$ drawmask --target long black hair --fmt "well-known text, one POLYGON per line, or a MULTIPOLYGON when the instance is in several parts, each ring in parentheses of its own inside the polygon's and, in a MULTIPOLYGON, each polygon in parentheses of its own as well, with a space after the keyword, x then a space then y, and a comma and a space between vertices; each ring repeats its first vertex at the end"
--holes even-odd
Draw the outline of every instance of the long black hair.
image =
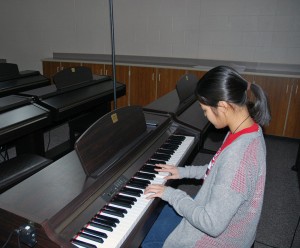
POLYGON ((209 106, 214 107, 218 106, 219 101, 223 101, 235 104, 239 106, 244 106, 246 105, 251 116, 257 123, 263 126, 268 124, 271 118, 268 104, 268 100, 265 93, 259 85, 252 83, 247 82, 239 73, 232 68, 227 66, 218 66, 208 71, 199 81, 196 88, 196 95, 200 103, 209 106), (255 98, 254 102, 249 101, 247 95, 247 89, 251 90, 255 98))

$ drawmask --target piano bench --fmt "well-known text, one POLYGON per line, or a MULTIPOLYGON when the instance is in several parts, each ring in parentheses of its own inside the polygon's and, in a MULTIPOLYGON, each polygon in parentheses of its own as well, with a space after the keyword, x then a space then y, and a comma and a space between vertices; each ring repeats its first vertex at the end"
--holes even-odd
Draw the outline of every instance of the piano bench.
POLYGON ((32 154, 22 154, 9 160, 0 163, 0 193, 2 193, 20 182, 34 174, 40 170, 44 168, 52 162, 52 160, 43 157, 38 155, 32 154))

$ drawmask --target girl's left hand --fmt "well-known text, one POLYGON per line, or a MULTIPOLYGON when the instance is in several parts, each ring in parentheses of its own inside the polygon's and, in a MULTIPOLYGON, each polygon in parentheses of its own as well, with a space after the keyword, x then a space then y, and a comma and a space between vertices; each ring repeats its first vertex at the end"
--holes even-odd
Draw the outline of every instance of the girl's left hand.
POLYGON ((147 195, 147 194, 149 195, 145 198, 147 199, 151 199, 156 197, 160 197, 161 198, 165 189, 165 186, 160 184, 152 184, 145 188, 144 194, 147 195))

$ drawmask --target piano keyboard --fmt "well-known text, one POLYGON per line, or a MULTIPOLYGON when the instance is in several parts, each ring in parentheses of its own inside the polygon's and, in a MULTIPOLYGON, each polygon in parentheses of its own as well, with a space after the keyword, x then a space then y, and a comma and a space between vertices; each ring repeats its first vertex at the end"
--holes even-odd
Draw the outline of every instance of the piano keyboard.
POLYGON ((152 183, 165 184, 165 180, 163 178, 168 174, 154 171, 155 165, 161 163, 171 164, 178 166, 182 159, 194 142, 194 137, 178 135, 171 135, 166 141, 151 157, 141 168, 126 184, 111 200, 108 204, 107 204, 75 235, 71 241, 72 244, 78 247, 83 248, 120 247, 126 239, 151 204, 154 199, 148 200, 143 193, 147 185, 152 183))

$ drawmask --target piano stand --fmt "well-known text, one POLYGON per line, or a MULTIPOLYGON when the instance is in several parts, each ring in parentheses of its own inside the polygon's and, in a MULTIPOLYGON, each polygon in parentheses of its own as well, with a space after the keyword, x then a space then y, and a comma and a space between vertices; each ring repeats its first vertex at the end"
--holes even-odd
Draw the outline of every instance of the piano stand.
POLYGON ((16 152, 19 156, 19 154, 33 153, 37 154, 41 156, 45 156, 44 141, 43 131, 41 130, 35 132, 22 137, 22 138, 19 139, 14 143, 16 148, 16 152))

